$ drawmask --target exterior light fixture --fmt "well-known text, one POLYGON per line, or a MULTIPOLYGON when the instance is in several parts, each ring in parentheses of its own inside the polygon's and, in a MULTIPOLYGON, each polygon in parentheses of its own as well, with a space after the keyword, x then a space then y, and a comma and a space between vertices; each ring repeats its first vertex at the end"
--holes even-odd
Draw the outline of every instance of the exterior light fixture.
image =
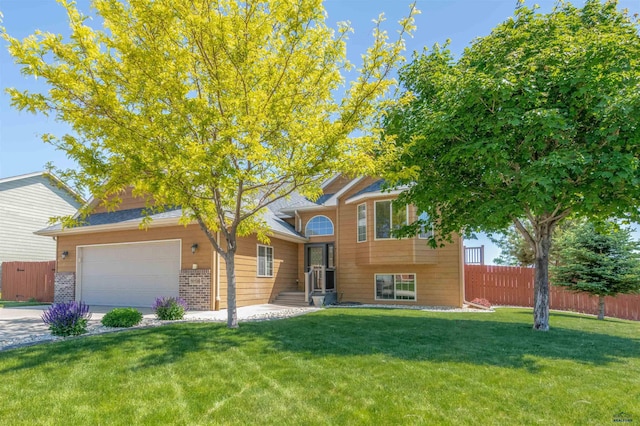
POLYGON ((195 244, 192 244, 191 248, 192 254, 195 254, 198 248, 198 244, 197 243, 193 243, 195 244))
POLYGON ((63 251, 61 254, 62 259, 66 259, 69 253, 68 251, 63 251))

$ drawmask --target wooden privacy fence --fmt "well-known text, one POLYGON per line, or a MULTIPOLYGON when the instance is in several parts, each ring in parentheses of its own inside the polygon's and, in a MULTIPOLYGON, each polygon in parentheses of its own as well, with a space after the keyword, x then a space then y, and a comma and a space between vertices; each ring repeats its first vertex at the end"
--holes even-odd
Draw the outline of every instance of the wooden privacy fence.
MULTIPOLYGON (((475 298, 486 298, 492 305, 504 305, 533 307, 534 269, 517 267, 485 265, 465 265, 465 297, 469 302, 475 298)), ((598 311, 598 297, 589 295, 585 293, 574 293, 563 288, 550 285, 550 309, 565 310, 597 315, 598 311)), ((640 320, 640 295, 619 295, 615 297, 605 297, 606 316, 624 319, 640 320)))
POLYGON ((55 261, 48 261, 44 262, 2 262, 2 299, 6 300, 27 301, 33 298, 41 302, 53 302, 54 293, 55 261))

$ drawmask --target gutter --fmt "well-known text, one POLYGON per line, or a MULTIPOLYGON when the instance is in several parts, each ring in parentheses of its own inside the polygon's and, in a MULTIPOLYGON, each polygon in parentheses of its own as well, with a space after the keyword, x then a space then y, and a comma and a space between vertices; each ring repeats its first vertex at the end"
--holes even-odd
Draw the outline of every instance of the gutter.
MULTIPOLYGON (((37 235, 48 236, 52 236, 76 234, 99 232, 118 230, 124 230, 137 229, 143 221, 137 220, 132 222, 129 221, 113 224, 86 226, 49 230, 45 229, 33 232, 37 235)), ((149 228, 175 225, 179 225, 179 218, 164 218, 162 219, 154 219, 148 224, 149 228)))
POLYGON ((384 197, 388 197, 401 194, 405 190, 396 190, 385 192, 380 191, 370 192, 351 197, 345 201, 345 204, 353 204, 366 199, 384 197))
MULTIPOLYGON (((72 235, 88 233, 103 232, 122 230, 128 230, 139 229, 140 225, 143 221, 137 220, 133 222, 125 222, 114 224, 99 225, 50 230, 45 229, 34 232, 34 234, 44 236, 72 235)), ((153 219, 148 225, 149 228, 165 227, 167 226, 180 225, 179 218, 163 218, 159 219, 153 219)), ((302 242, 308 242, 307 238, 297 236, 271 229, 270 234, 280 239, 297 243, 302 242)), ((195 221, 190 224, 196 224, 195 221)))

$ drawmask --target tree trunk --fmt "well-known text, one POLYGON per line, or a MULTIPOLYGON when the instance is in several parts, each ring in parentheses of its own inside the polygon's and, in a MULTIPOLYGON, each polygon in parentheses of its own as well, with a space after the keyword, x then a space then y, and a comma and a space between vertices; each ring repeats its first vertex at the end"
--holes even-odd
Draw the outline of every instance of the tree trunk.
POLYGON ((599 297, 599 302, 598 319, 600 320, 604 320, 605 314, 605 296, 601 295, 599 297))
POLYGON ((549 253, 551 245, 551 230, 544 226, 538 235, 538 240, 536 244, 535 275, 534 294, 534 323, 533 328, 536 330, 545 331, 549 331, 549 282, 548 278, 549 266, 549 253))
MULTIPOLYGON (((236 246, 236 235, 235 228, 230 232, 225 232, 226 246, 226 251, 222 250, 219 239, 220 233, 218 232, 216 237, 204 222, 201 217, 198 217, 198 222, 202 230, 207 236, 212 245, 218 253, 225 260, 227 277, 227 305, 228 317, 227 326, 230 328, 238 328, 236 298, 235 258, 236 246)), ((218 300, 220 282, 216 283, 215 310, 219 310, 219 298, 218 300)), ((215 267, 219 269, 219 262, 215 267)), ((223 217, 220 222, 224 223, 223 217)))
POLYGON ((236 288, 235 265, 235 250, 229 250, 225 257, 227 280, 227 305, 228 315, 227 324, 228 328, 238 328, 236 297, 236 288))

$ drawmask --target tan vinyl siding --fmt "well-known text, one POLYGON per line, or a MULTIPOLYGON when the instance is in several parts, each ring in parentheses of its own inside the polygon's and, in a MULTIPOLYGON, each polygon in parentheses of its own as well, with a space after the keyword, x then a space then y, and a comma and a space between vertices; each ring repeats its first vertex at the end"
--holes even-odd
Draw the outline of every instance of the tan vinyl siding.
POLYGON ((328 185, 323 190, 324 194, 334 194, 338 192, 343 188, 350 182, 354 179, 340 175, 335 179, 328 185))
MULTIPOLYGON (((347 199, 379 179, 364 178, 341 196, 337 208, 320 208, 315 211, 300 211, 303 233, 307 222, 316 215, 327 216, 334 224, 334 235, 311 237, 309 243, 335 242, 336 280, 339 300, 369 303, 392 303, 396 304, 460 306, 463 300, 462 242, 460 237, 456 236, 453 243, 437 249, 428 248, 425 241, 417 238, 374 240, 374 200, 390 199, 390 195, 386 194, 349 204, 344 204, 347 199), (375 274, 416 274, 416 301, 375 301, 375 274), (357 205, 367 203, 367 242, 357 243, 357 205)), ((255 236, 239 238, 235 262, 237 307, 272 302, 281 291, 304 290, 304 243, 295 243, 273 238, 267 245, 273 247, 273 277, 257 277, 257 247, 259 243, 255 236)), ((182 239, 182 269, 190 269, 195 262, 200 269, 212 269, 212 293, 219 283, 220 309, 227 308, 227 279, 224 259, 220 257, 220 282, 216 284, 217 274, 212 267, 216 256, 211 245, 197 225, 183 226, 151 226, 148 230, 132 230, 58 236, 58 251, 69 251, 68 259, 58 261, 59 272, 74 271, 76 263, 75 257, 77 245, 101 244, 171 239, 182 239), (195 256, 191 252, 192 243, 198 243, 199 248, 195 256)), ((127 209, 145 206, 145 199, 136 199, 127 193, 119 209, 127 209)), ((351 180, 339 178, 327 186, 327 193, 336 192, 351 180)), ((417 211, 411 207, 408 220, 414 220, 417 211)))
POLYGON ((131 242, 156 241, 161 240, 182 239, 182 250, 181 269, 192 269, 192 264, 197 264, 198 269, 212 269, 212 255, 213 248, 206 236, 197 225, 180 226, 152 227, 146 230, 141 229, 81 234, 59 235, 57 238, 58 252, 68 251, 70 255, 65 259, 58 258, 57 272, 75 272, 77 246, 103 244, 115 244, 131 242), (190 250, 193 243, 198 243, 198 249, 194 255, 190 250))
MULTIPOLYGON (((236 289, 237 305, 239 307, 272 302, 281 291, 297 291, 296 279, 298 279, 298 244, 277 239, 272 237, 269 244, 259 243, 255 236, 238 238, 238 247, 235 259, 236 289), (257 248, 258 244, 272 246, 273 250, 274 261, 273 266, 273 277, 257 277, 257 248)), ((226 264, 221 257, 220 272, 220 308, 224 310, 227 306, 227 283, 226 264)))
POLYGON ((298 266, 297 271, 298 287, 297 285, 299 291, 305 291, 304 264, 304 256, 305 244, 298 244, 298 251, 297 249, 298 257, 298 266))
MULTIPOLYGON (((134 197, 132 194, 132 188, 128 188, 117 196, 123 201, 117 206, 116 210, 126 210, 146 207, 148 205, 153 205, 153 202, 151 198, 148 199, 144 197, 134 197)), ((94 213, 103 213, 108 211, 105 206, 101 201, 92 211, 94 213)), ((109 196, 109 200, 113 200, 116 196, 109 196)))
POLYGON ((21 179, 11 180, 0 184, 0 262, 7 261, 44 261, 56 259, 56 244, 53 238, 33 234, 34 232, 48 227, 50 218, 57 216, 68 216, 74 214, 80 205, 76 199, 65 190, 60 188, 47 177, 42 174, 21 179))
MULTIPOLYGON (((409 264, 403 265, 381 265, 371 266, 355 265, 355 262, 350 262, 343 253, 341 260, 341 266, 338 270, 338 288, 339 296, 342 301, 356 301, 364 303, 385 303, 442 306, 461 306, 462 293, 460 269, 458 261, 454 261, 452 256, 443 257, 443 261, 432 265, 409 264), (375 274, 394 274, 397 273, 416 273, 417 301, 375 301, 375 274)), ((460 247, 459 239, 453 246, 460 247)))
MULTIPOLYGON (((355 262, 359 265, 368 265, 383 264, 387 265, 420 264, 434 264, 438 262, 438 256, 437 251, 430 248, 426 245, 426 240, 421 240, 416 237, 401 239, 375 239, 375 226, 374 201, 379 200, 389 200, 382 196, 374 200, 369 199, 358 204, 343 204, 340 208, 340 222, 342 223, 340 245, 345 250, 355 252, 355 262), (367 240, 363 242, 357 242, 357 205, 365 204, 367 211, 367 240)), ((415 207, 409 207, 409 221, 415 220, 415 207)))
MULTIPOLYGON (((454 236, 454 243, 438 249, 432 249, 426 246, 426 240, 421 240, 416 237, 399 240, 374 240, 374 200, 390 199, 388 195, 383 194, 376 198, 349 204, 343 203, 351 196, 373 183, 376 179, 365 179, 345 194, 340 200, 337 219, 339 227, 336 243, 339 256, 339 262, 337 270, 337 284, 339 300, 366 303, 448 306, 461 306, 463 297, 463 279, 460 266, 462 247, 460 236, 454 236), (375 274, 399 274, 416 274, 416 301, 386 300, 375 300, 375 274), (367 204, 367 241, 357 243, 357 204, 367 204)), ((409 221, 414 220, 416 215, 415 208, 411 207, 409 213, 409 221)))

